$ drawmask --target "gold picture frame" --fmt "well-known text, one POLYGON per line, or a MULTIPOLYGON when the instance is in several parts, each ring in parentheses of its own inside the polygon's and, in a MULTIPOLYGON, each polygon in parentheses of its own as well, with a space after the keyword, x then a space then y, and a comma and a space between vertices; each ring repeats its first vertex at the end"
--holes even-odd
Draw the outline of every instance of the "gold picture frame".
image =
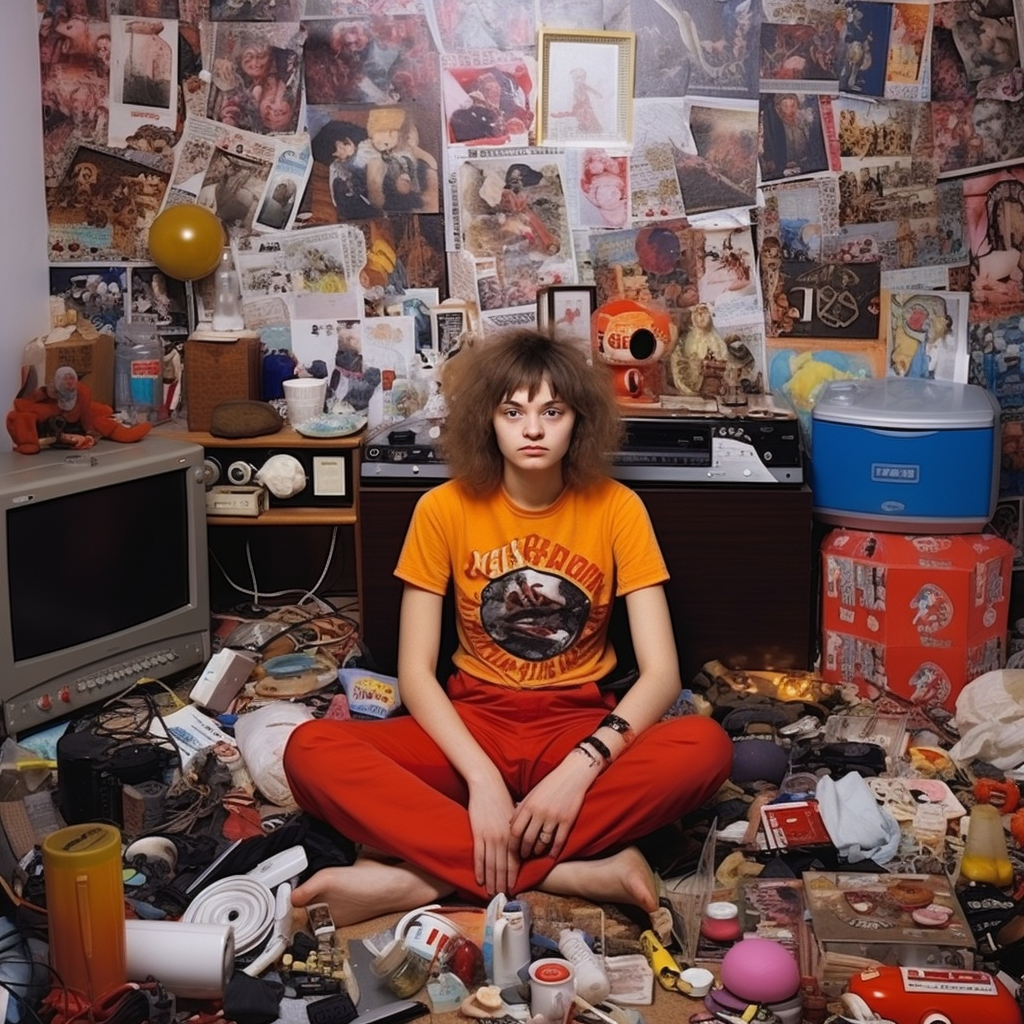
POLYGON ((555 30, 541 27, 538 33, 538 80, 537 145, 609 147, 632 145, 633 97, 635 73, 635 32, 555 30))

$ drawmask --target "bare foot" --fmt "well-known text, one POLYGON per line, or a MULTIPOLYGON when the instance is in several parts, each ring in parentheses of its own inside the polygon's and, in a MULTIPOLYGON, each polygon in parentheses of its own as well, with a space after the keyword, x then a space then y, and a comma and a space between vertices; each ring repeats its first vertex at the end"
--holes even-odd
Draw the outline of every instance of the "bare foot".
POLYGON ((311 903, 324 902, 328 904, 336 927, 354 924, 389 913, 413 909, 436 900, 451 893, 452 887, 407 863, 390 863, 374 858, 360 856, 351 866, 323 868, 292 892, 292 907, 303 908, 311 903))
POLYGON ((556 865, 538 888, 542 891, 558 895, 582 897, 593 902, 607 902, 634 905, 650 914, 658 908, 658 890, 654 873, 637 847, 629 847, 609 857, 591 860, 566 861, 556 865))

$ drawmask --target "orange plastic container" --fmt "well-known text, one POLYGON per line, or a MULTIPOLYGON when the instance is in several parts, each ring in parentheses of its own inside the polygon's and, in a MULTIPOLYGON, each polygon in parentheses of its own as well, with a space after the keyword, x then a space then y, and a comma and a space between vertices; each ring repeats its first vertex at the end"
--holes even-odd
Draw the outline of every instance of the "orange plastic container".
POLYGON ((126 982, 125 925, 121 838, 118 828, 105 824, 81 823, 58 830, 43 840, 42 850, 48 921, 50 963, 66 987, 86 994, 91 1002, 126 982))

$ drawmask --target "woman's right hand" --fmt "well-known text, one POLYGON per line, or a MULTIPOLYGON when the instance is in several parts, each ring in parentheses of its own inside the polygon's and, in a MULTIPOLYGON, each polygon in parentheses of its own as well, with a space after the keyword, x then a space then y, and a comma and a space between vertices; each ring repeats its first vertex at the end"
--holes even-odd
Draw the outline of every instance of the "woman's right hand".
POLYGON ((477 883, 483 886, 490 896, 509 891, 518 873, 520 861, 511 839, 510 822, 515 809, 512 798, 502 780, 498 778, 486 784, 471 785, 468 809, 474 844, 474 867, 477 883))

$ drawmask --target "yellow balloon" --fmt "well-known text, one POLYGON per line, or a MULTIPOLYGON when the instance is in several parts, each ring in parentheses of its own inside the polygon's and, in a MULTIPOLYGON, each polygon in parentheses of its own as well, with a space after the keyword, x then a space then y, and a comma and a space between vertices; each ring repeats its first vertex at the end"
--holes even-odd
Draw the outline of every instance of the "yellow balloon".
POLYGON ((218 266, 225 241, 224 229, 219 218, 208 209, 195 205, 177 205, 166 209, 155 218, 149 230, 148 242, 152 261, 169 277, 184 281, 196 280, 207 276, 218 266))

